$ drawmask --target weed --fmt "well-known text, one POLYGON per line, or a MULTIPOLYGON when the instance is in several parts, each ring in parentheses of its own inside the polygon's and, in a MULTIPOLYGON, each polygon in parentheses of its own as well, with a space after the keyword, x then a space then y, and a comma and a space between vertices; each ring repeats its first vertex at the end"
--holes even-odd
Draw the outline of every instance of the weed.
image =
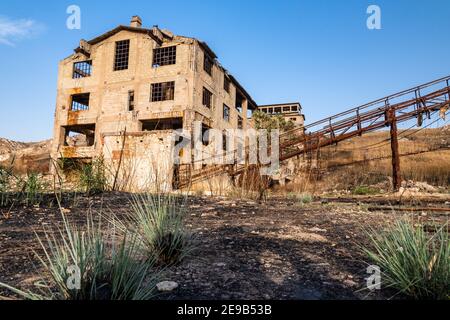
POLYGON ((114 219, 120 226, 124 230, 129 230, 137 235, 142 241, 147 249, 149 256, 154 256, 160 265, 172 265, 180 262, 193 250, 191 235, 185 230, 184 217, 186 213, 181 198, 168 195, 160 194, 133 195, 131 202, 132 209, 126 219, 114 219))
POLYGON ((83 190, 85 192, 90 195, 101 193, 107 190, 107 181, 104 162, 103 158, 98 158, 94 160, 93 159, 92 163, 84 164, 81 169, 79 180, 80 186, 83 190))
POLYGON ((383 280, 387 286, 395 288, 404 294, 416 299, 448 299, 450 290, 450 245, 448 233, 448 222, 433 234, 427 234, 420 225, 416 227, 407 221, 398 221, 393 227, 382 233, 372 230, 368 232, 373 248, 362 248, 373 263, 380 267, 383 273, 383 280))
POLYGON ((159 277, 159 272, 151 272, 155 262, 150 259, 143 259, 141 255, 141 244, 137 237, 126 235, 121 239, 117 240, 114 234, 109 234, 102 230, 101 223, 95 223, 90 215, 87 222, 87 229, 82 230, 67 221, 63 214, 64 228, 55 234, 45 231, 45 239, 37 237, 44 255, 37 255, 49 278, 42 280, 37 289, 37 293, 23 291, 1 283, 0 285, 28 299, 38 300, 147 300, 154 296, 156 284, 159 277), (78 287, 71 287, 71 278, 78 275, 78 287), (78 271, 73 274, 71 269, 78 271))

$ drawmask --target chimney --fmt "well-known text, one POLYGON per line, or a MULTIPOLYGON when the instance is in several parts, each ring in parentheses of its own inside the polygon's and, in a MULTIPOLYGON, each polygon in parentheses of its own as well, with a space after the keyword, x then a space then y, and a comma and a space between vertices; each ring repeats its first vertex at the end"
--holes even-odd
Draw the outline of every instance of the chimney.
POLYGON ((130 25, 132 27, 141 28, 142 26, 142 19, 138 16, 133 16, 131 20, 130 25))

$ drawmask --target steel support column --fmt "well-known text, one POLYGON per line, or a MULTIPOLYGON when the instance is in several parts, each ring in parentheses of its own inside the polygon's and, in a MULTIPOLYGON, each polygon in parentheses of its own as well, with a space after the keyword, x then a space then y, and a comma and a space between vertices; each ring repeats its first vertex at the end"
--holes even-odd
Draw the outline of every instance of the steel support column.
POLYGON ((388 112, 389 113, 390 127, 391 148, 392 156, 392 167, 393 185, 394 191, 398 191, 401 187, 400 164, 400 157, 398 139, 397 121, 395 111, 392 107, 388 112))

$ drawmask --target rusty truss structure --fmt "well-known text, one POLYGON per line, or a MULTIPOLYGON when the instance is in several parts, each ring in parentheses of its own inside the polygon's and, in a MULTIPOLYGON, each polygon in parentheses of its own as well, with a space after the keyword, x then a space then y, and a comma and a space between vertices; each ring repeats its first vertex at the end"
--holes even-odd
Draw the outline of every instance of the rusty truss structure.
MULTIPOLYGON (((433 114, 438 112, 444 118, 450 107, 450 75, 419 86, 390 95, 366 104, 340 113, 315 122, 303 127, 296 128, 280 135, 280 161, 284 161, 300 155, 307 154, 314 151, 366 133, 390 127, 394 188, 398 189, 401 183, 399 153, 397 134, 397 124, 416 119, 417 126, 421 127, 425 118, 430 119, 433 114)), ((195 182, 201 181, 226 172, 232 176, 240 175, 249 165, 241 164, 234 165, 217 165, 194 170, 191 166, 187 166, 180 173, 176 187, 181 188, 186 187, 195 182)))

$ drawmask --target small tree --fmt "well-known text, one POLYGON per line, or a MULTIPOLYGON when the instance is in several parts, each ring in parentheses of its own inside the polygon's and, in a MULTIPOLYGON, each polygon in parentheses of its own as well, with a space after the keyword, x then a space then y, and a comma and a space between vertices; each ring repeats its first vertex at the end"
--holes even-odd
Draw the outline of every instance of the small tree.
POLYGON ((295 125, 292 121, 286 120, 283 116, 279 115, 269 115, 260 111, 253 112, 253 118, 254 124, 256 129, 267 129, 269 134, 272 130, 279 129, 282 133, 293 129, 295 125))

